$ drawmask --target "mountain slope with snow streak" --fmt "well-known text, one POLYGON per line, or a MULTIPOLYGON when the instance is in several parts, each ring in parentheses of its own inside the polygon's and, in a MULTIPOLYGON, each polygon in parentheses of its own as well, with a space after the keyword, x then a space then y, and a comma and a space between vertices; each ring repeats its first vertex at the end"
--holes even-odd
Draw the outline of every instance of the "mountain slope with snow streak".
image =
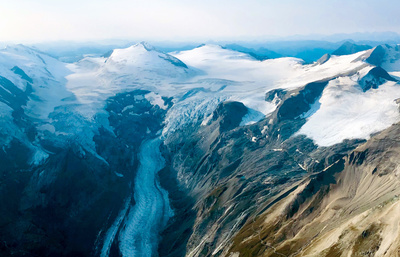
POLYGON ((43 119, 47 119, 49 114, 58 106, 67 104, 68 98, 73 97, 73 94, 65 88, 65 77, 72 72, 67 69, 65 64, 47 55, 25 46, 21 45, 10 46, 0 51, 0 67, 1 75, 5 77, 15 84, 20 90, 25 90, 28 82, 32 87, 32 95, 28 101, 26 110, 27 114, 35 118, 43 119))

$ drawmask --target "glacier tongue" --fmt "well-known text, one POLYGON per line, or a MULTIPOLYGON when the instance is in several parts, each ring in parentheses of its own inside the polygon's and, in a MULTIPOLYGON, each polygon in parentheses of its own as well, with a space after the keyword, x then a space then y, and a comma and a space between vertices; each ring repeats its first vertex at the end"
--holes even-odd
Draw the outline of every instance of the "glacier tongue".
POLYGON ((131 197, 127 197, 129 198, 126 200, 124 208, 121 210, 117 218, 109 229, 107 230, 102 249, 101 250, 100 257, 108 257, 109 255, 112 244, 118 232, 118 230, 122 222, 125 217, 127 212, 130 205, 131 197))
POLYGON ((134 193, 135 205, 129 211, 123 223, 123 229, 119 236, 119 245, 120 251, 123 257, 130 256, 150 257, 156 255, 159 238, 159 233, 173 214, 169 204, 168 193, 162 188, 157 180, 157 172, 165 166, 164 160, 160 153, 159 148, 161 142, 159 138, 143 142, 139 154, 140 164, 135 181, 134 193))

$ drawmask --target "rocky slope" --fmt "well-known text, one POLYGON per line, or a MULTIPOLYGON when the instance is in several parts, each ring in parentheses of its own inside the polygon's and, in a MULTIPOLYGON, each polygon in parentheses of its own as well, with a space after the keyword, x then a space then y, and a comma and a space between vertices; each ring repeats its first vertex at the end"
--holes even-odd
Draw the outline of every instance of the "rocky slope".
POLYGON ((399 125, 396 124, 358 147, 353 151, 326 168, 309 175, 299 183, 287 189, 288 193, 268 208, 260 211, 255 218, 250 220, 235 237, 236 244, 229 251, 240 253, 240 256, 256 256, 260 255, 273 256, 398 256, 399 229, 397 219, 399 187, 398 171, 398 141, 399 125))

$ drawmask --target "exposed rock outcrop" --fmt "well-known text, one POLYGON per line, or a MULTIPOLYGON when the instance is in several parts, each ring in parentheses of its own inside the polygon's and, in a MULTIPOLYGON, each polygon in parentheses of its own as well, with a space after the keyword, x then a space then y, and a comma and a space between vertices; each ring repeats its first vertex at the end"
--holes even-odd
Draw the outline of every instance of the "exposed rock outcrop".
POLYGON ((385 70, 380 67, 375 67, 370 70, 367 75, 364 76, 359 82, 360 85, 364 92, 372 88, 372 89, 376 89, 381 85, 389 81, 398 81, 388 74, 385 70))

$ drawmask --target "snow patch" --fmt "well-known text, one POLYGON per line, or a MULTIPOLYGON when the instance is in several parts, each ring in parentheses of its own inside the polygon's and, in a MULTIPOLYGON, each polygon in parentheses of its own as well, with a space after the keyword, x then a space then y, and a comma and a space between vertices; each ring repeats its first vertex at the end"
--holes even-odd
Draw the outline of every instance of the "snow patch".
POLYGON ((145 97, 152 105, 156 105, 160 107, 161 109, 166 110, 168 107, 165 103, 161 96, 160 95, 153 92, 151 92, 147 94, 146 93, 145 97))
POLYGON ((40 148, 36 148, 31 160, 31 164, 36 165, 42 164, 49 156, 49 154, 48 154, 41 149, 40 148))

